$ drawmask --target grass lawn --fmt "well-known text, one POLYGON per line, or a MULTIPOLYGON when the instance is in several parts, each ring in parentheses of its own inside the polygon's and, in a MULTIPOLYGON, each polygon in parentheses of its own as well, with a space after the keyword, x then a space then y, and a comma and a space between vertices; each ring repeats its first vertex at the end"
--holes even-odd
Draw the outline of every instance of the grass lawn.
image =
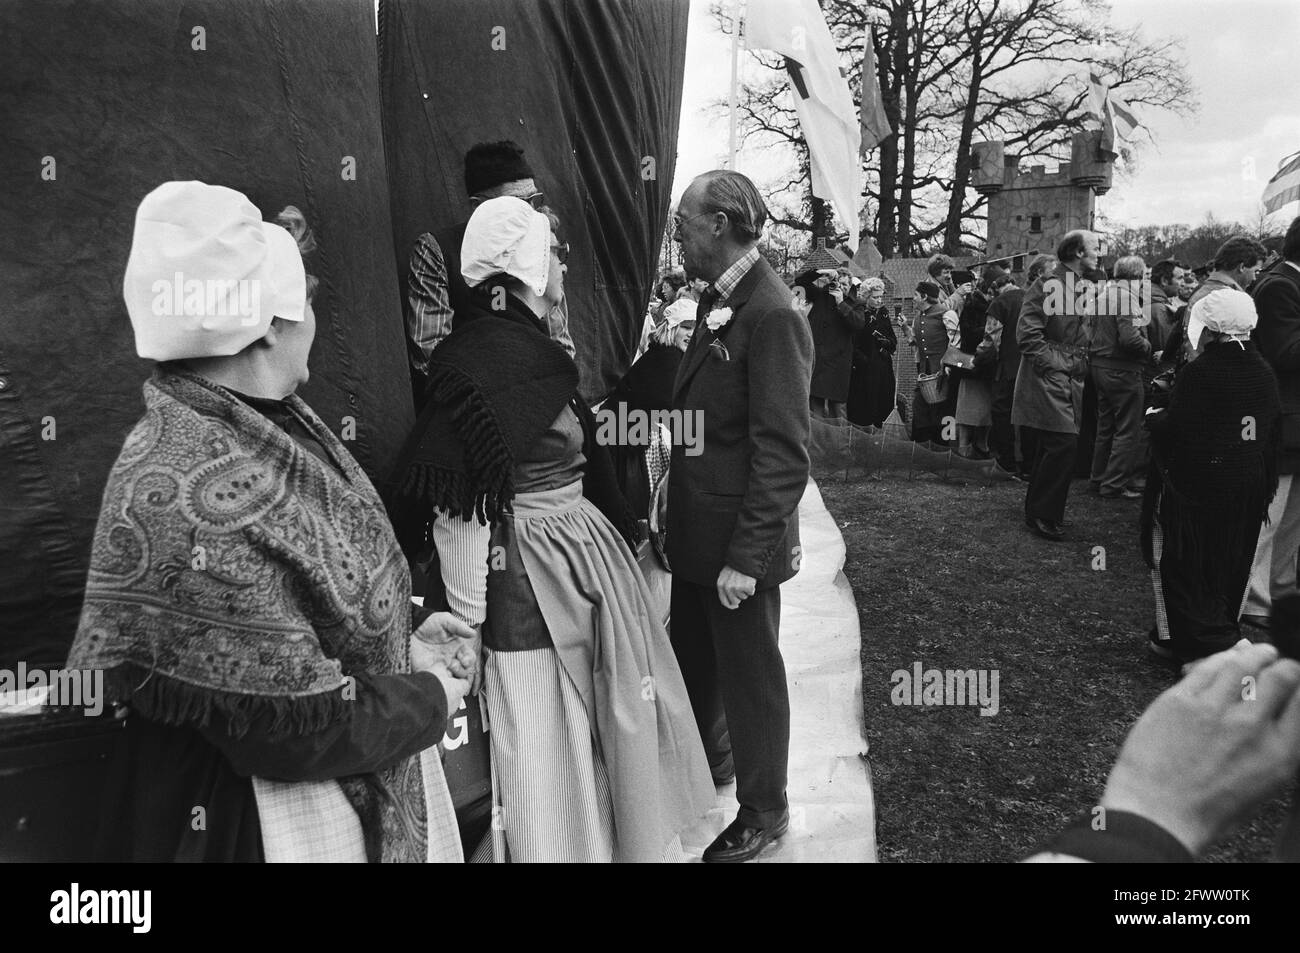
MULTIPOLYGON (((844 482, 820 476, 821 492, 847 543, 846 573, 854 590, 862 626, 863 696, 876 803, 879 856, 882 861, 1007 861, 1021 859, 1070 818, 1095 805, 1124 736, 1143 708, 1177 676, 1147 658, 1143 642, 1153 620, 1150 582, 1137 543, 1138 501, 1105 501, 1087 492, 1087 481, 1075 481, 1067 513, 1067 542, 1050 544, 1024 528, 1022 484, 961 485, 926 474, 909 480, 905 471, 844 482), (977 707, 893 705, 891 673, 920 661, 924 669, 988 669, 1000 672, 998 714, 984 718, 977 707), (1104 547, 1105 569, 1094 569, 1096 547, 1104 547)), ((1287 810, 1280 799, 1207 857, 1217 861, 1265 861, 1287 810)))

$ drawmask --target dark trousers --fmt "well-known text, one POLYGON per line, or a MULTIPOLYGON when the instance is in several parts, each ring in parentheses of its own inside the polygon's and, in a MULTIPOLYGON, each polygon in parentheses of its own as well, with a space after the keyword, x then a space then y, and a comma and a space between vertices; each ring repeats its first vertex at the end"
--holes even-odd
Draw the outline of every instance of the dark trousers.
POLYGON ((1015 378, 1000 380, 995 380, 992 384, 992 403, 991 407, 992 423, 989 439, 989 444, 999 466, 1008 471, 1017 472, 1024 469, 1017 464, 1016 455, 1016 433, 1011 421, 1011 416, 1015 386, 1015 378))
POLYGON ((1091 481, 1100 485, 1102 493, 1118 493, 1136 481, 1142 468, 1141 441, 1145 408, 1143 387, 1140 369, 1126 370, 1093 366, 1090 371, 1097 394, 1097 419, 1096 440, 1091 467, 1091 481))
POLYGON ((1012 426, 1011 419, 1016 378, 993 381, 992 410, 992 428, 990 434, 990 449, 994 452, 998 465, 1006 471, 1027 473, 1031 470, 1035 456, 1034 431, 1030 428, 1012 426), (1017 456, 1017 438, 1019 442, 1019 456, 1017 456))
POLYGON ((1076 434, 1033 429, 1032 437, 1036 446, 1025 503, 1025 517, 1058 523, 1063 520, 1074 464, 1078 438, 1076 434))
POLYGON ((780 610, 779 586, 760 590, 730 611, 721 604, 715 586, 703 586, 674 577, 671 600, 671 642, 676 653, 709 762, 716 772, 732 756, 735 768, 740 821, 747 826, 762 828, 776 825, 789 811, 786 795, 790 723, 789 699, 783 660, 778 645, 780 610))

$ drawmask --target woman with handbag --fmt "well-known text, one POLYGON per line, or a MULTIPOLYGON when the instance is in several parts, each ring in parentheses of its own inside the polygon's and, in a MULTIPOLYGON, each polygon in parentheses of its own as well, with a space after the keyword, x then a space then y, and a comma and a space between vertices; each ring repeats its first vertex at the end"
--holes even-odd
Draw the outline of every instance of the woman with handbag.
POLYGON ((960 372, 958 396, 955 413, 958 430, 958 454, 964 457, 983 460, 990 458, 988 439, 992 423, 992 366, 974 366, 974 355, 985 333, 986 318, 990 303, 1001 287, 1010 280, 1006 272, 995 265, 989 265, 983 271, 979 285, 965 300, 959 320, 959 349, 964 357, 969 358, 971 367, 960 372))
POLYGON ((948 425, 955 419, 956 394, 949 378, 949 370, 943 363, 944 356, 958 340, 958 317, 940 301, 942 291, 935 282, 924 280, 918 283, 915 295, 918 312, 913 323, 912 344, 917 350, 917 380, 913 401, 912 438, 914 442, 946 448, 949 442, 943 434, 948 425))

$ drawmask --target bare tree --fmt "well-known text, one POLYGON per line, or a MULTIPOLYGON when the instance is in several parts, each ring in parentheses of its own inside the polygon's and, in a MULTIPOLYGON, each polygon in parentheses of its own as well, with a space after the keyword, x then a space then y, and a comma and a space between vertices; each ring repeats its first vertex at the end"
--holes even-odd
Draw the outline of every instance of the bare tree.
MULTIPOLYGON (((877 72, 885 113, 897 134, 880 143, 865 166, 866 196, 878 248, 886 255, 907 255, 935 246, 952 253, 979 240, 984 197, 970 193, 971 147, 976 138, 1001 139, 1009 156, 1038 161, 1068 159, 1071 139, 1087 120, 1087 69, 1094 69, 1131 104, 1187 114, 1196 108, 1178 40, 1145 41, 1139 30, 1109 27, 1110 5, 1104 0, 820 0, 855 94, 860 96, 861 38, 869 22, 873 24, 877 72)), ((771 73, 740 91, 739 104, 743 142, 789 145, 796 155, 797 175, 769 197, 782 201, 788 225, 822 235, 832 234, 823 204, 809 195, 808 154, 789 98, 781 58, 757 51, 748 54, 771 73), (800 194, 796 208, 789 208, 790 193, 800 194)), ((844 229, 860 226, 837 208, 844 229)))

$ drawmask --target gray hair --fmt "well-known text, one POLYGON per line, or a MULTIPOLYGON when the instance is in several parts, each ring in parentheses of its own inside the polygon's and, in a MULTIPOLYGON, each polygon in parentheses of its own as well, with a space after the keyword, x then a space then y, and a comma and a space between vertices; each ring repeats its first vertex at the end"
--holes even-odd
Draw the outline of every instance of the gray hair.
POLYGON ((1144 259, 1136 254, 1119 258, 1114 265, 1114 277, 1118 279, 1135 280, 1144 278, 1146 265, 1144 259))
MULTIPOLYGON (((298 207, 289 204, 275 218, 274 223, 287 230, 298 246, 300 255, 305 259, 317 249, 314 233, 307 223, 303 214, 298 207)), ((306 302, 311 303, 318 288, 319 283, 316 277, 309 272, 305 274, 306 302)))
POLYGON ((699 178, 704 183, 703 204, 706 211, 727 214, 732 236, 744 245, 757 242, 766 224, 769 213, 758 189, 746 175, 730 170, 713 170, 702 174, 699 178))
POLYGON ((864 280, 858 288, 859 297, 864 298, 876 291, 883 293, 885 289, 885 284, 882 278, 876 277, 872 277, 864 280))

